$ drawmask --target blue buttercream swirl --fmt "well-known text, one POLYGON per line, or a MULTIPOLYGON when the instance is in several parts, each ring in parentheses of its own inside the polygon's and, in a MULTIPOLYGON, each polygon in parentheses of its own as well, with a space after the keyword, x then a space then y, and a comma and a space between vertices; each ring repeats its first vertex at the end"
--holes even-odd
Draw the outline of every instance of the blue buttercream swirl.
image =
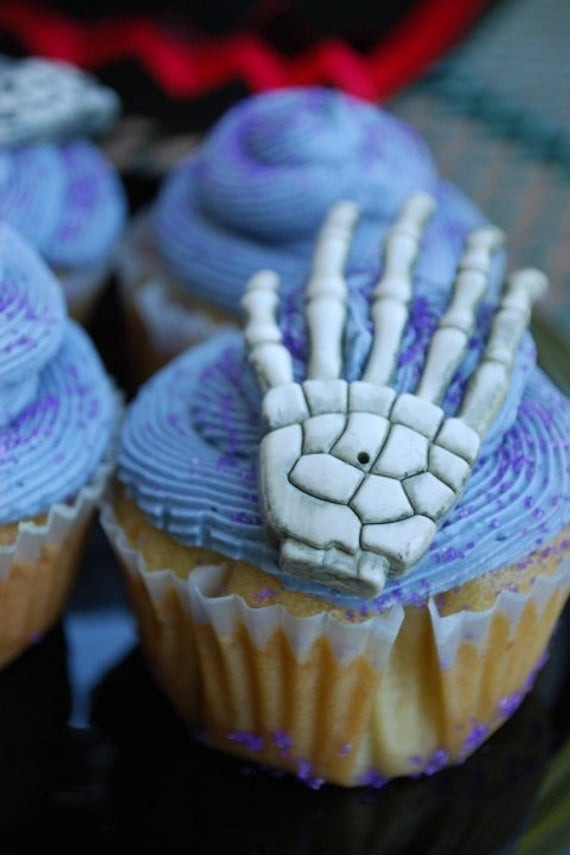
POLYGON ((95 472, 107 452, 117 421, 116 396, 93 344, 82 328, 67 318, 61 286, 37 254, 12 227, 0 222, 0 524, 26 519, 47 511, 54 502, 70 500, 95 472))
POLYGON ((457 189, 440 180, 430 151, 412 128, 378 107, 339 91, 316 87, 296 87, 269 91, 238 102, 212 128, 197 151, 175 168, 165 181, 150 214, 157 249, 171 275, 191 293, 237 315, 246 280, 260 268, 271 268, 281 276, 283 289, 297 289, 304 278, 313 251, 315 235, 332 203, 346 197, 357 203, 362 214, 347 265, 350 270, 378 268, 381 239, 409 194, 423 190, 434 196, 439 205, 427 235, 418 274, 430 278, 434 287, 451 277, 467 232, 484 221, 484 217, 457 189))
POLYGON ((45 268, 38 256, 7 224, 0 223, 0 424, 5 424, 25 406, 35 395, 39 371, 58 349, 62 339, 66 314, 66 308, 61 288, 54 278, 46 274, 45 268))
POLYGON ((53 269, 82 269, 104 262, 116 243, 125 225, 127 213, 126 194, 115 169, 98 147, 87 139, 77 139, 63 143, 42 142, 0 147, 0 218, 14 226, 39 252, 53 269))

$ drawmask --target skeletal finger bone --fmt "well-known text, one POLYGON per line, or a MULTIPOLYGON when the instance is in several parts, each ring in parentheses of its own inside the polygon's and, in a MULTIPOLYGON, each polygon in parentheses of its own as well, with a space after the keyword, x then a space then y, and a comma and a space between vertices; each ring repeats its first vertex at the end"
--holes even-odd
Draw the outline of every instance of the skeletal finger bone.
POLYGON ((461 363, 475 323, 476 311, 488 287, 492 254, 503 244, 503 233, 494 226, 486 226, 473 232, 468 239, 465 251, 459 263, 459 269, 455 282, 452 302, 440 321, 431 342, 425 366, 416 391, 419 397, 432 402, 440 401, 453 375, 461 363))
POLYGON ((395 369, 402 335, 408 316, 408 307, 412 294, 411 271, 418 255, 423 229, 434 208, 434 200, 425 193, 417 193, 409 199, 397 221, 388 233, 386 241, 383 274, 373 293, 372 315, 374 330, 372 349, 363 376, 364 381, 377 384, 385 384, 389 382, 395 369))
POLYGON ((293 381, 293 370, 291 356, 282 343, 282 335, 275 319, 278 300, 277 292, 279 279, 272 271, 263 270, 258 272, 250 279, 242 299, 242 306, 246 312, 247 320, 244 330, 244 336, 249 349, 249 359, 253 366, 263 390, 293 381))
POLYGON ((529 321, 532 304, 543 296, 548 286, 547 277, 541 272, 530 268, 515 272, 509 277, 505 291, 493 320, 488 341, 482 356, 482 360, 472 376, 458 416, 482 437, 494 419, 506 396, 511 370, 520 341, 529 321))
POLYGON ((357 219, 358 209, 352 202, 341 201, 333 207, 320 232, 314 257, 311 277, 307 286, 307 318, 309 330, 310 354, 307 372, 309 378, 320 379, 331 379, 339 377, 341 372, 341 345, 346 309, 347 286, 344 276, 344 267, 350 244, 352 232, 357 219))

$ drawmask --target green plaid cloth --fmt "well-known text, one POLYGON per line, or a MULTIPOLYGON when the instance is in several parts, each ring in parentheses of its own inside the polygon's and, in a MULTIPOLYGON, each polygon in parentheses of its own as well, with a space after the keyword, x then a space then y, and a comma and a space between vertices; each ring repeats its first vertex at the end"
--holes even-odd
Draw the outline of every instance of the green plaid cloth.
POLYGON ((506 233, 511 270, 524 266, 540 267, 549 277, 551 290, 535 309, 534 329, 542 365, 558 384, 570 393, 570 97, 570 5, 567 0, 512 0, 498 5, 465 42, 414 86, 394 98, 387 106, 418 129, 432 149, 443 175, 458 185, 506 233))

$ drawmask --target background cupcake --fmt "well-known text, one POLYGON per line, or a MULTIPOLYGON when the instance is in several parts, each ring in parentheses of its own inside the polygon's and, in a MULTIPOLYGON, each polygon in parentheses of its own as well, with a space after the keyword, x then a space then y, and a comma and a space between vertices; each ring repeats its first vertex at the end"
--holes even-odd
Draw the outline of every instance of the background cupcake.
MULTIPOLYGON (((376 786, 393 777, 427 774, 461 762, 511 715, 531 686, 540 667, 569 588, 569 403, 535 366, 535 347, 523 325, 508 328, 512 362, 501 405, 484 434, 481 452, 459 502, 440 525, 430 547, 403 576, 391 575, 377 596, 339 588, 331 575, 310 581, 282 568, 274 539, 264 524, 262 510, 273 503, 260 489, 259 448, 271 405, 263 400, 240 333, 220 335, 173 360, 144 386, 130 407, 121 436, 117 480, 101 519, 125 571, 144 646, 156 675, 184 720, 214 747, 297 773, 305 782, 376 786)), ((492 229, 482 229, 488 248, 470 240, 484 219, 418 158, 410 170, 405 150, 394 146, 384 189, 371 195, 381 212, 370 218, 364 206, 345 265, 348 293, 342 354, 342 378, 351 384, 361 379, 374 343, 370 321, 372 296, 384 272, 410 276, 411 294, 391 385, 397 394, 415 391, 440 321, 449 308, 454 277, 469 276, 487 289, 458 367, 446 379, 442 408, 447 418, 459 413, 466 389, 486 353, 505 271, 505 256, 492 229), (424 168, 434 183, 435 211, 419 230, 408 220, 393 232, 394 210, 411 173, 421 175, 424 168), (411 272, 397 260, 411 233, 418 247, 411 272)), ((305 379, 310 352, 304 290, 293 277, 282 276, 278 302, 282 340, 291 354, 295 381, 305 379)), ((278 339, 266 317, 245 331, 250 343, 260 328, 272 348, 278 339)), ((284 406, 285 424, 295 424, 297 416, 284 406)), ((437 362, 443 375, 446 349, 440 349, 437 362)), ((263 368, 280 373, 281 360, 263 368)))
POLYGON ((82 322, 88 321, 95 302, 108 279, 113 253, 126 221, 127 211, 126 195, 116 170, 92 139, 102 134, 117 117, 120 107, 118 98, 112 91, 99 85, 95 79, 67 64, 36 58, 16 60, 3 57, 0 63, 0 218, 12 224, 38 251, 61 281, 71 316, 82 322))
POLYGON ((0 225, 0 484, 0 666, 7 664, 49 628, 60 615, 70 592, 81 557, 84 538, 111 468, 120 412, 118 396, 89 337, 80 326, 67 318, 65 301, 61 286, 32 247, 5 222, 0 225))
MULTIPOLYGON (((317 230, 332 202, 347 197, 359 204, 369 229, 385 228, 405 197, 414 190, 430 191, 445 199, 445 216, 453 217, 459 224, 483 219, 458 190, 439 181, 431 154, 412 129, 374 105, 339 91, 315 87, 278 89, 247 98, 230 109, 207 134, 200 146, 166 176, 154 202, 140 212, 130 227, 118 259, 118 278, 129 336, 132 372, 136 382, 142 380, 172 357, 216 332, 241 323, 240 302, 245 281, 259 268, 275 269, 289 288, 298 286, 305 276, 317 230), (390 182, 395 171, 399 173, 398 182, 390 182)), ((367 266, 377 246, 367 245, 364 229, 360 232, 351 267, 367 266)), ((448 231, 442 238, 442 245, 432 242, 436 252, 449 253, 453 237, 448 231)))

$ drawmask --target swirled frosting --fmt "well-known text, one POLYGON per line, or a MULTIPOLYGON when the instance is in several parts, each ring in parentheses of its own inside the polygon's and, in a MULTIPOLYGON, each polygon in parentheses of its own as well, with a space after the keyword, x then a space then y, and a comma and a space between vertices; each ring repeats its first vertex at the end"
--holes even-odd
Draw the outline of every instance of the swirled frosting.
POLYGON ((247 279, 260 268, 274 269, 283 279, 283 288, 298 288, 306 273, 318 229, 333 202, 345 197, 357 203, 362 215, 348 263, 350 270, 366 269, 378 264, 379 242, 402 203, 412 192, 423 190, 437 198, 438 209, 427 236, 418 272, 436 287, 450 278, 466 233, 485 219, 457 189, 440 180, 429 150, 413 129, 374 105, 338 91, 321 88, 301 87, 270 91, 238 102, 209 132, 198 152, 181 163, 166 179, 150 214, 157 249, 171 275, 190 292, 235 315, 247 279))
POLYGON ((82 328, 67 318, 60 285, 32 247, 9 224, 0 224, 0 524, 26 519, 47 511, 53 503, 71 499, 96 470, 107 452, 117 422, 116 397, 95 348, 82 328))
POLYGON ((124 226, 127 212, 126 199, 122 185, 114 169, 96 145, 87 140, 79 139, 62 144, 40 142, 11 147, 0 147, 0 218, 11 224, 35 247, 54 269, 86 268, 104 261, 116 242, 124 226))

